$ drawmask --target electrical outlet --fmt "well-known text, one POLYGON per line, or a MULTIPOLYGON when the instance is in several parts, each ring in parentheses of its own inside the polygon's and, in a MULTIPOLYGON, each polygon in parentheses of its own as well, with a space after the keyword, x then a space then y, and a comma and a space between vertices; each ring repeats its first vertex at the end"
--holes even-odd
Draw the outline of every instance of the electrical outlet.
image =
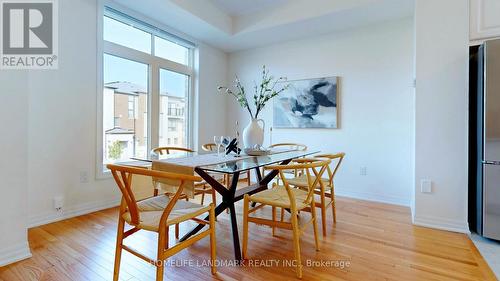
POLYGON ((421 192, 424 193, 432 193, 432 181, 427 179, 422 179, 421 182, 421 192))
POLYGON ((365 176, 367 175, 367 167, 364 166, 360 168, 360 175, 365 176))
POLYGON ((80 174, 80 183, 88 183, 89 179, 88 178, 88 172, 86 171, 81 171, 80 174))
POLYGON ((62 196, 57 196, 53 198, 53 203, 54 207, 57 211, 61 211, 64 206, 64 197, 62 196))

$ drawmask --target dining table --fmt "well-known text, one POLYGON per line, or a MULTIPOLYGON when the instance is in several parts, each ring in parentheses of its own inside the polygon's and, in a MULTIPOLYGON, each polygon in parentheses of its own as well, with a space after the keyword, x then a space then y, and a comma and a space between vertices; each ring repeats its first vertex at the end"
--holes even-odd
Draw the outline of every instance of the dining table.
MULTIPOLYGON (((195 153, 181 153, 169 155, 164 160, 156 158, 158 156, 143 158, 133 158, 131 159, 149 162, 158 161, 167 161, 171 163, 184 163, 189 162, 194 168, 194 172, 198 175, 217 192, 222 196, 222 201, 215 208, 215 217, 219 216, 224 210, 229 209, 235 260, 242 260, 235 207, 235 203, 243 199, 244 195, 248 194, 250 195, 268 189, 268 185, 278 174, 278 170, 272 170, 264 175, 261 172, 262 167, 276 164, 285 165, 296 159, 318 153, 320 151, 315 151, 281 150, 272 150, 266 155, 254 156, 230 154, 223 157, 214 157, 216 163, 207 164, 206 155, 201 162, 202 157, 195 153), (238 189, 239 177, 242 172, 245 173, 250 170, 254 170, 256 175, 256 183, 238 189), (221 174, 226 174, 230 176, 231 180, 229 186, 225 186, 216 177, 221 174), (197 156, 200 160, 197 166, 197 156)), ((201 230, 205 226, 199 223, 179 240, 184 241, 201 230)), ((207 216, 204 220, 209 220, 207 216)))

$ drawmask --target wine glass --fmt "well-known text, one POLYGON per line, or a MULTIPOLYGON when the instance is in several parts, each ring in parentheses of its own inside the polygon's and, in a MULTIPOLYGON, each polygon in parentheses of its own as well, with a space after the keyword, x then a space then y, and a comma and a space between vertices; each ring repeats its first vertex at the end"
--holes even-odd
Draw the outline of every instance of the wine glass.
POLYGON ((222 143, 223 137, 221 136, 214 136, 214 142, 217 148, 217 156, 220 156, 220 147, 222 143))

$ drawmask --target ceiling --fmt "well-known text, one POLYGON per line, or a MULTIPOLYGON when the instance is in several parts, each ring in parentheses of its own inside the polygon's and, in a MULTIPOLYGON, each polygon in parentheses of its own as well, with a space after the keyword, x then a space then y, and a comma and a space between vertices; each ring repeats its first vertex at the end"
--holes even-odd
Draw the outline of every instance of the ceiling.
POLYGON ((414 0, 202 0, 114 0, 119 4, 137 12, 196 40, 230 52, 263 46, 280 42, 347 30, 358 27, 370 25, 382 22, 412 17, 414 9, 414 0))
POLYGON ((294 0, 210 0, 223 11, 229 15, 234 17, 239 16, 246 15, 258 12, 267 9, 271 9, 287 3, 294 0))

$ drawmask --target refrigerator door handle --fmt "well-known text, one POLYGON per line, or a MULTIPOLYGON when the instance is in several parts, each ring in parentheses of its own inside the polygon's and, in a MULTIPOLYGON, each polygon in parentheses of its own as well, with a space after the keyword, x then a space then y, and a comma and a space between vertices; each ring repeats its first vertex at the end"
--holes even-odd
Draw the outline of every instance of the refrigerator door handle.
POLYGON ((483 164, 496 165, 500 165, 500 161, 493 161, 483 160, 482 162, 483 164))

